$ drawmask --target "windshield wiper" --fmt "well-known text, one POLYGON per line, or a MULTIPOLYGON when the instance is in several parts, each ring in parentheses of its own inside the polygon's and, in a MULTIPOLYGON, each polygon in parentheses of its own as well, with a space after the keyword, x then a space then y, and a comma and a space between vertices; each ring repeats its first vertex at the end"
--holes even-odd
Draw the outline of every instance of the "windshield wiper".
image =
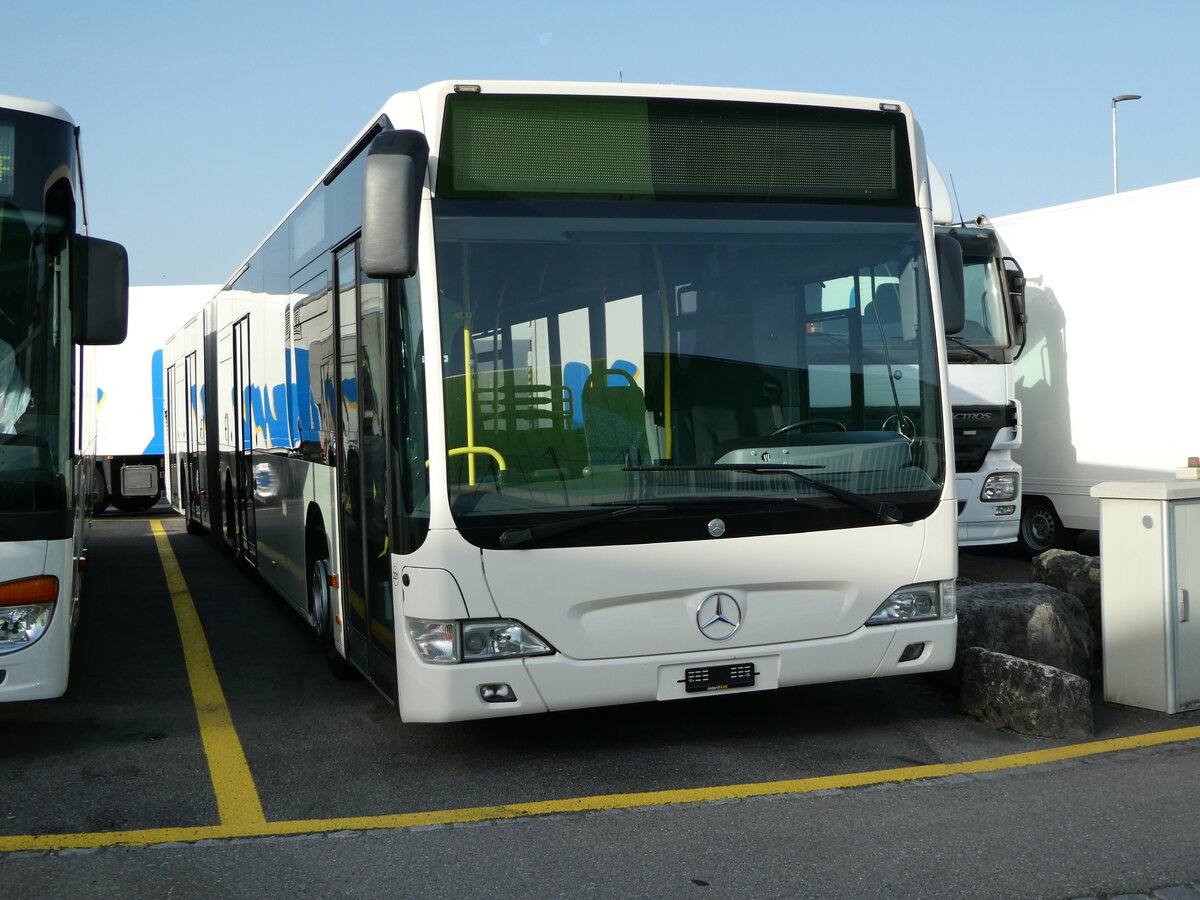
POLYGON ((654 466, 629 467, 623 471, 644 472, 698 471, 720 470, 744 472, 754 474, 784 474, 810 485, 849 505, 867 512, 889 523, 897 523, 903 520, 903 512, 894 504, 872 500, 863 495, 834 486, 800 473, 797 469, 817 469, 825 467, 817 465, 761 464, 711 464, 706 465, 654 466))
POLYGON ((991 355, 959 338, 948 335, 947 339, 957 345, 965 349, 992 364, 997 364, 1001 361, 991 355))
POLYGON ((499 542, 502 547, 513 548, 530 545, 547 538, 578 530, 606 521, 638 511, 647 510, 660 510, 669 508, 662 504, 635 504, 616 507, 596 514, 589 514, 561 520, 533 525, 526 528, 508 528, 499 535, 499 542))

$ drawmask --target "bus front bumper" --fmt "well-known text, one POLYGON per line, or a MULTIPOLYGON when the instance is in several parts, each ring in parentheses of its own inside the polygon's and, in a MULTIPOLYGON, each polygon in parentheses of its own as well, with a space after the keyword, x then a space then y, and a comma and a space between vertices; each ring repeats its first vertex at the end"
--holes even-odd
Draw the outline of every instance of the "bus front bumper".
POLYGON ((560 654, 494 662, 441 665, 424 664, 412 654, 401 654, 398 707, 406 722, 447 722, 633 703, 724 696, 793 686, 946 670, 952 666, 955 658, 957 618, 897 624, 863 627, 848 635, 793 643, 713 650, 701 653, 590 660, 569 659, 560 654))

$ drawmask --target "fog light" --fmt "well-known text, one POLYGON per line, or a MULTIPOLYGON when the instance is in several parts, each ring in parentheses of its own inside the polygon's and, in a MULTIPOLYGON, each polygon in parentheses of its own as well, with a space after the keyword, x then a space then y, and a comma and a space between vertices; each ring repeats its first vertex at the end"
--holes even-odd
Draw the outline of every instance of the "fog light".
POLYGON ((898 662, 906 662, 914 660, 921 656, 924 650, 925 642, 920 642, 907 645, 900 656, 898 662))
POLYGON ((517 699, 515 693, 509 684, 498 683, 500 684, 484 684, 479 686, 479 692, 480 696, 485 702, 492 703, 515 702, 517 699))
POLYGON ((995 516, 1010 516, 1016 513, 1016 505, 1002 505, 994 507, 993 512, 995 516))

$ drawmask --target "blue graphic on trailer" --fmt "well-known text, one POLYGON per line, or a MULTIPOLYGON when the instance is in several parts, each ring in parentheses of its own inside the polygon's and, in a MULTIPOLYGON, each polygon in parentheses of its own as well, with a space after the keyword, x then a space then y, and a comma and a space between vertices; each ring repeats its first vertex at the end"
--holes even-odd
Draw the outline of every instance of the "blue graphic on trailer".
POLYGON ((160 349, 154 352, 151 359, 151 368, 152 402, 151 406, 152 426, 152 437, 141 454, 145 455, 162 455, 164 451, 164 387, 162 365, 164 352, 160 349))

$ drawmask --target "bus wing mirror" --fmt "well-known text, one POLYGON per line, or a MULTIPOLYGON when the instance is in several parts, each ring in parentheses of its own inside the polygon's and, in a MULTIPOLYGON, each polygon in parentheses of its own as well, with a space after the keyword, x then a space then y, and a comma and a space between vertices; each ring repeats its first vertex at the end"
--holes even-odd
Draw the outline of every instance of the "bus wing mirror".
POLYGON ((935 244, 942 305, 944 330, 947 335, 960 332, 965 325, 965 300, 964 273, 962 249, 958 241, 949 235, 939 234, 935 236, 935 244))
POLYGON ((1026 329, 1027 317, 1025 303, 1025 295, 1026 279, 1022 269, 1015 259, 1011 257, 1004 257, 1005 278, 1007 282, 1011 318, 1012 338, 1013 345, 1018 355, 1026 343, 1026 329))
POLYGON ((419 209, 430 149, 423 134, 409 130, 390 130, 379 133, 371 142, 365 164, 361 250, 361 268, 369 278, 409 277, 415 273, 417 264, 419 209))
POLYGON ((128 259, 126 249, 117 243, 80 235, 75 237, 72 247, 71 303, 73 314, 73 341, 85 345, 112 345, 121 343, 126 339, 128 319, 128 259))

